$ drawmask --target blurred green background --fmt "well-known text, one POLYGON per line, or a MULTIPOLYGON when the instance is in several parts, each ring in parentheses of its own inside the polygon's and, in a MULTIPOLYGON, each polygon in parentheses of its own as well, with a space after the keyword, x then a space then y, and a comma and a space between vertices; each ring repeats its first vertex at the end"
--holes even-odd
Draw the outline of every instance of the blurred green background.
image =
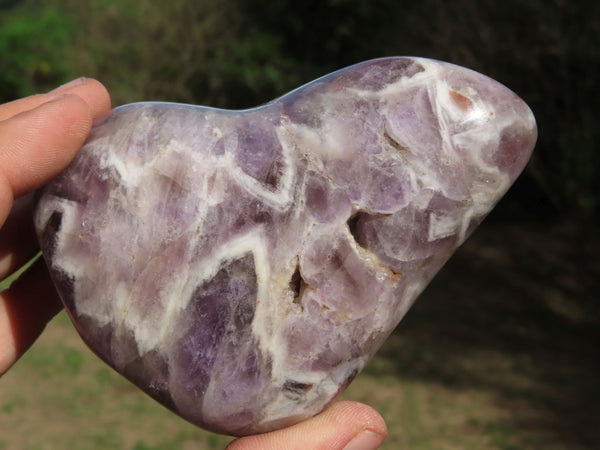
MULTIPOLYGON (((385 415, 391 434, 384 448, 600 449, 599 327, 600 255, 600 169, 598 95, 600 64, 600 2, 556 0, 452 0, 355 0, 288 1, 232 0, 94 0, 0 1, 0 103, 46 90, 81 75, 98 78, 110 89, 114 105, 141 100, 174 101, 240 109, 261 104, 323 74, 366 59, 390 55, 424 56, 453 62, 490 75, 516 91, 532 108, 539 123, 539 143, 527 169, 492 215, 442 271, 377 356, 345 395, 374 405, 385 415)), ((139 450, 161 448, 223 448, 228 439, 200 431, 167 413, 101 364, 82 346, 65 316, 59 316, 25 358, 0 381, 0 449, 122 448, 139 450)))

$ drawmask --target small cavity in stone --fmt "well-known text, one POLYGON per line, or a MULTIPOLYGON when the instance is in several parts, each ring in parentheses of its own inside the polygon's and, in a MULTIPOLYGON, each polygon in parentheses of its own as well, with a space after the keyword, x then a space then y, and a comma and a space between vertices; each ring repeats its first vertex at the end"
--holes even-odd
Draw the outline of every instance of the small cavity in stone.
POLYGON ((358 211, 349 217, 347 221, 347 225, 350 233, 356 242, 360 245, 362 245, 361 243, 362 239, 360 239, 358 226, 359 222, 364 216, 368 216, 368 214, 362 211, 358 211))
POLYGON ((301 294, 304 289, 305 283, 301 275, 299 265, 297 265, 295 270, 290 281, 290 288, 294 295, 293 303, 301 306, 301 294))
POLYGON ((389 134, 386 129, 386 131, 384 131, 383 136, 384 142, 391 146, 393 148, 400 152, 406 152, 410 151, 408 147, 402 145, 389 134))

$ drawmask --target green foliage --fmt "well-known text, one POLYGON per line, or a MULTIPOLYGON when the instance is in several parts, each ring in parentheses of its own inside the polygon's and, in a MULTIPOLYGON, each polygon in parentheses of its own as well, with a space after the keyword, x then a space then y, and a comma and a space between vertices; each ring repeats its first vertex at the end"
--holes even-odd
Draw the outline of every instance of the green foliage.
POLYGON ((61 371, 67 373, 71 376, 76 376, 81 372, 85 359, 81 350, 65 346, 61 343, 57 343, 56 347, 49 352, 45 353, 33 353, 28 362, 44 378, 49 379, 57 373, 61 371))
POLYGON ((0 281, 0 293, 10 287, 12 283, 16 281, 35 261, 41 257, 41 252, 37 252, 39 253, 26 263, 20 268, 6 278, 0 281))
POLYGON ((0 11, 0 67, 2 71, 0 83, 0 102, 46 90, 64 80, 65 76, 69 71, 70 62, 61 57, 61 51, 70 41, 73 28, 70 19, 52 7, 35 11, 31 11, 24 9, 20 9, 11 13, 0 11))
MULTIPOLYGON (((25 0, 18 5, 0 11, 0 100, 4 101, 47 89, 65 80, 83 75, 99 78, 109 88, 115 104, 145 100, 177 101, 231 108, 243 108, 261 104, 330 71, 366 59, 389 55, 417 55, 447 60, 486 73, 512 88, 531 105, 539 123, 539 142, 527 175, 543 194, 544 200, 565 217, 587 220, 600 218, 600 164, 598 115, 594 99, 599 98, 596 75, 600 70, 600 3, 587 0, 577 2, 534 0, 528 2, 516 1, 475 0, 400 2, 396 0, 311 0, 299 3, 282 0, 171 0, 167 3, 150 0, 48 0, 25 0)), ((537 205, 528 203, 525 207, 534 211, 537 205)))

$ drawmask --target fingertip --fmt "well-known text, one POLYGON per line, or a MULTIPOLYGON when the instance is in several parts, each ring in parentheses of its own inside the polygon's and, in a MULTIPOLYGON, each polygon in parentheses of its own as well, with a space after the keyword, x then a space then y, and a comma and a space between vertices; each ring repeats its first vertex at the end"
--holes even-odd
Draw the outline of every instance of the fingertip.
POLYGON ((83 99, 90 106, 92 117, 95 119, 100 117, 107 113, 111 107, 111 103, 110 96, 105 86, 97 80, 90 78, 81 77, 64 84, 53 90, 44 94, 37 94, 0 105, 0 122, 11 118, 16 115, 36 108, 64 94, 71 93, 76 95, 83 99))
POLYGON ((83 84, 86 82, 87 78, 83 76, 82 77, 76 78, 69 81, 59 86, 54 88, 47 93, 51 95, 56 95, 83 84))
MULTIPOLYGON (((72 136, 81 136, 80 127, 87 129, 91 128, 93 117, 93 112, 92 108, 86 100, 75 93, 68 92, 57 97, 46 103, 46 108, 57 108, 56 113, 61 115, 65 120, 72 123, 74 129, 69 131, 72 136)), ((87 137, 88 133, 87 131, 82 136, 87 137)), ((41 105, 37 108, 43 108, 45 105, 41 105)), ((49 110, 46 114, 53 114, 49 110)))
POLYGON ((338 416, 349 422, 354 424, 360 428, 360 431, 367 430, 377 434, 385 438, 388 432, 386 423, 380 413, 370 406, 365 404, 353 401, 340 401, 332 405, 326 412, 334 416, 338 416))
POLYGON ((106 87, 96 79, 90 78, 86 80, 86 85, 89 89, 89 93, 90 105, 92 113, 92 117, 95 119, 107 113, 111 108, 111 100, 110 95, 106 87))
POLYGON ((361 403, 350 401, 344 401, 335 403, 319 414, 305 421, 284 429, 262 434, 240 438, 233 441, 228 445, 227 450, 273 450, 282 448, 291 449, 297 449, 314 448, 330 450, 357 449, 367 450, 379 448, 387 436, 387 427, 381 415, 374 409, 361 403))
POLYGON ((89 105, 91 113, 93 119, 100 117, 108 112, 111 107, 111 100, 108 91, 104 85, 97 80, 92 78, 78 78, 50 92, 49 94, 73 94, 79 97, 89 105))
MULTIPOLYGON (((53 158, 53 164, 59 164, 64 167, 71 161, 89 134, 93 121, 93 112, 89 104, 82 98, 76 94, 70 92, 61 95, 44 104, 41 105, 33 111, 37 111, 40 125, 45 124, 46 126, 55 118, 60 118, 60 126, 48 130, 49 138, 56 142, 64 141, 66 145, 61 148, 58 146, 53 147, 54 151, 53 158)), ((43 129, 41 125, 39 129, 43 129)))

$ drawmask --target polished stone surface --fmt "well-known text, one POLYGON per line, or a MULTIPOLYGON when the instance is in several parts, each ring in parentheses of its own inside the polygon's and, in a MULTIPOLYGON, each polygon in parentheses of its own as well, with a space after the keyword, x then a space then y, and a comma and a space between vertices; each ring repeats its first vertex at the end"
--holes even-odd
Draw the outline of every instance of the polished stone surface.
POLYGON ((236 435, 262 432, 289 425, 318 413, 346 387, 380 346, 437 271, 503 195, 525 165, 536 141, 536 125, 531 111, 514 93, 487 77, 460 67, 427 59, 387 58, 362 63, 323 77, 261 107, 237 112, 181 104, 141 103, 121 106, 94 128, 90 138, 70 167, 41 191, 34 219, 44 254, 59 293, 82 338, 103 359, 153 397, 188 420, 210 430, 236 435))

